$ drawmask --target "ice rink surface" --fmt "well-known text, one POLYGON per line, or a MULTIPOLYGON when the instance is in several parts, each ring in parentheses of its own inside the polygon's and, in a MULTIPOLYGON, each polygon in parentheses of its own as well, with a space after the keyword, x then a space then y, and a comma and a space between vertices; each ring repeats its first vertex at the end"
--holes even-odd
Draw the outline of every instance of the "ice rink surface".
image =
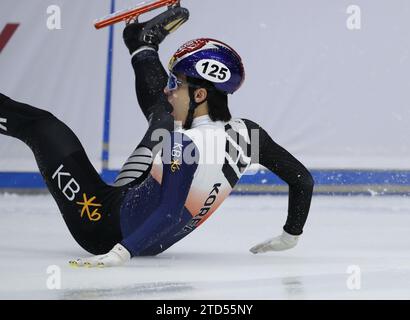
POLYGON ((103 269, 82 269, 68 267, 69 259, 88 256, 72 239, 51 196, 30 196, 0 195, 0 299, 219 299, 410 299, 410 198, 400 197, 314 197, 310 214, 303 236, 297 247, 290 251, 260 255, 253 255, 248 251, 251 246, 272 236, 278 235, 286 219, 287 197, 259 196, 231 196, 203 226, 161 255, 151 258, 137 258, 124 267, 103 269), (47 268, 54 265, 61 269, 61 290, 51 290, 47 289, 47 268), (347 285, 352 279, 347 271, 350 266, 359 266, 361 290, 350 290, 347 285))

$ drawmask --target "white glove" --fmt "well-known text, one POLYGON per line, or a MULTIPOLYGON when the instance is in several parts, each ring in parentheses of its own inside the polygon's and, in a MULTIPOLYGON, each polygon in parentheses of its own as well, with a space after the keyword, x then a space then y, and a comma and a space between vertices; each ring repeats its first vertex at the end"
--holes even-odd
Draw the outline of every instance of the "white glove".
POLYGON ((295 236, 290 234, 285 231, 283 231, 282 235, 278 236, 279 237, 272 238, 251 248, 250 251, 255 254, 260 253, 262 253, 270 251, 281 251, 285 250, 290 249, 296 246, 299 238, 299 236, 295 236))
POLYGON ((130 260, 131 256, 129 252, 125 247, 120 244, 116 244, 111 251, 106 254, 93 256, 89 258, 82 258, 69 262, 70 265, 76 267, 107 267, 120 266, 124 264, 130 260))

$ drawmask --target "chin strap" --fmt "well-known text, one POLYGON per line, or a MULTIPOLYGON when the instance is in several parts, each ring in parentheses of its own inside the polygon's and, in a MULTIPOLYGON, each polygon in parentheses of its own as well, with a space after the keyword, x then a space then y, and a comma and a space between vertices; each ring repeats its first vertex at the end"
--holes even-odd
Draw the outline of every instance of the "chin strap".
POLYGON ((186 120, 183 127, 186 130, 191 129, 192 123, 193 123, 194 115, 196 108, 202 103, 199 103, 195 102, 195 98, 194 96, 196 88, 190 87, 189 88, 189 95, 190 99, 189 108, 186 120))

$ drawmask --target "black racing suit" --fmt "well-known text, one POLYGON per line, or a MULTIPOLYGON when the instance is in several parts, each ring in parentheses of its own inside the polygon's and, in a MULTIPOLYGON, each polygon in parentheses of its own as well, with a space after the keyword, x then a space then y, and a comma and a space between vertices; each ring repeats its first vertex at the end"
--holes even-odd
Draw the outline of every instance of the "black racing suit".
MULTIPOLYGON (((100 177, 90 162, 78 138, 66 125, 49 112, 13 100, 0 93, 0 119, 7 119, 0 128, 0 133, 19 139, 32 149, 40 171, 49 190, 54 198, 71 233, 80 246, 92 254, 104 254, 123 239, 120 221, 121 207, 127 193, 138 188, 148 175, 151 167, 153 155, 149 157, 151 161, 142 174, 132 176, 125 184, 107 185, 100 177)), ((259 163, 277 175, 289 184, 289 207, 288 218, 284 229, 289 233, 295 235, 301 234, 308 215, 313 189, 313 179, 307 169, 287 151, 275 143, 266 131, 250 120, 245 120, 248 130, 259 129, 259 163)), ((139 104, 150 125, 146 134, 124 167, 131 163, 135 153, 141 148, 152 150, 159 143, 150 138, 154 130, 160 128, 173 131, 173 119, 170 113, 172 109, 163 91, 167 80, 167 75, 156 52, 147 49, 134 56, 132 63, 136 78, 136 90, 139 104)), ((119 174, 122 178, 132 170, 125 169, 119 174)))

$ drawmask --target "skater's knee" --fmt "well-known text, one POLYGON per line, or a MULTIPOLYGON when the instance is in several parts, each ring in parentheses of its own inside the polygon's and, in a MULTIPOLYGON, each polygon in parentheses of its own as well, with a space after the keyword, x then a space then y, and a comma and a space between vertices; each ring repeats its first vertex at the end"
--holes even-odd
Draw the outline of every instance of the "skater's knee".
POLYGON ((55 119, 59 120, 54 116, 54 114, 49 111, 41 109, 38 109, 36 108, 32 115, 33 120, 35 121, 39 121, 47 119, 55 119))
POLYGON ((2 95, 1 94, 0 99, 3 103, 2 107, 2 111, 11 119, 15 119, 15 122, 20 122, 20 125, 28 124, 37 120, 42 119, 54 117, 50 112, 33 106, 28 104, 16 101, 6 96, 2 95))
POLYGON ((7 133, 12 136, 20 139, 24 141, 36 131, 44 125, 44 123, 55 122, 59 120, 50 112, 27 104, 16 101, 6 97, 0 107, 1 114, 3 117, 8 119, 9 124, 7 133))
POLYGON ((41 133, 43 132, 49 135, 53 134, 50 129, 55 126, 54 125, 54 124, 60 122, 51 112, 45 110, 39 109, 37 109, 27 117, 27 123, 25 127, 25 131, 41 133))
POLYGON ((22 119, 22 123, 26 122, 25 123, 24 127, 29 130, 36 129, 44 126, 44 123, 50 123, 58 121, 58 120, 51 112, 41 109, 33 107, 28 106, 25 110, 24 114, 21 115, 22 119))

